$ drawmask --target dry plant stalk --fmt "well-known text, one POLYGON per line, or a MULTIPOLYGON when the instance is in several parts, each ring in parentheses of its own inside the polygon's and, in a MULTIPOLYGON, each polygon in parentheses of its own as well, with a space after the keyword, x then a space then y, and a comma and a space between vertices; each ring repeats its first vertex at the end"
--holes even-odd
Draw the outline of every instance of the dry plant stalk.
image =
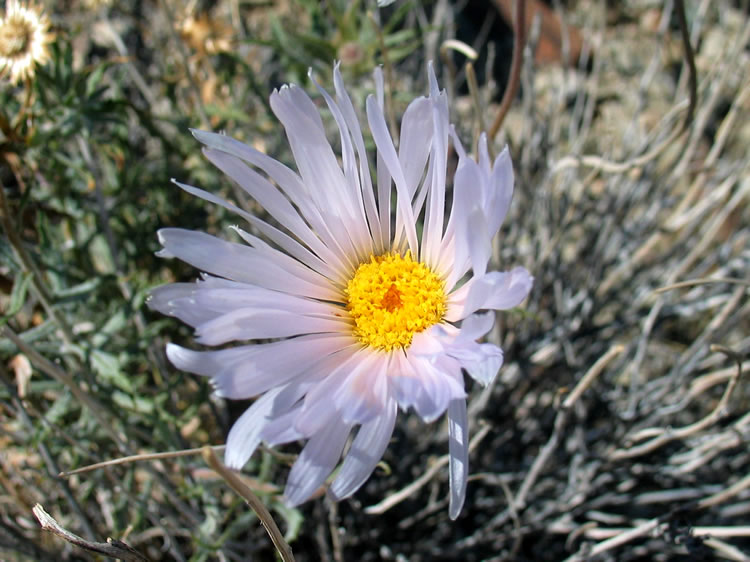
POLYGON ((37 503, 32 510, 42 529, 58 536, 70 543, 85 550, 128 562, 148 562, 149 559, 125 543, 116 539, 108 538, 106 542, 95 542, 86 540, 62 527, 53 517, 46 512, 42 505, 37 503))
POLYGON ((207 446, 202 449, 202 455, 207 464, 222 477, 225 481, 236 493, 242 497, 258 517, 269 535, 277 551, 284 562, 295 562, 291 547, 288 545, 270 513, 264 504, 236 474, 221 463, 211 447, 207 446))

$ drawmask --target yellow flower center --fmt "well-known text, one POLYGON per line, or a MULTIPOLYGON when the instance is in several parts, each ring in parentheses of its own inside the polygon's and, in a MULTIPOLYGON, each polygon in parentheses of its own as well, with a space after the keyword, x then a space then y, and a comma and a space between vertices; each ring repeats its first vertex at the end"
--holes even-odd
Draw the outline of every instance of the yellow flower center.
POLYGON ((370 261, 360 264, 346 288, 348 298, 347 307, 355 323, 354 333, 362 343, 373 348, 388 351, 398 348, 405 348, 410 345, 414 334, 422 331, 441 320, 446 310, 446 300, 443 283, 436 274, 423 264, 412 260, 409 252, 405 256, 395 253, 389 253, 379 256, 371 256, 370 261))

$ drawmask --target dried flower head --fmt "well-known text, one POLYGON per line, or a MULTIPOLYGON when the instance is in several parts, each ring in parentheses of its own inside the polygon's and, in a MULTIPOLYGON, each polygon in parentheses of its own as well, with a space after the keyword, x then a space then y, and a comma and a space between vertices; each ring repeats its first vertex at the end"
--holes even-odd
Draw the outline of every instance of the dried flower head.
POLYGON ((49 20, 42 12, 41 7, 30 4, 23 4, 18 0, 7 0, 5 16, 0 21, 0 76, 9 76, 10 81, 14 84, 26 79, 33 77, 36 65, 45 63, 49 58, 48 46, 54 39, 54 34, 49 31, 49 20))
POLYGON ((494 326, 494 311, 515 307, 528 295, 533 279, 521 266, 507 272, 487 271, 492 242, 509 208, 513 187, 513 170, 507 149, 492 162, 484 135, 480 141, 478 161, 468 156, 448 121, 448 101, 430 66, 430 95, 413 100, 403 115, 399 146, 396 150, 384 118, 382 73, 375 70, 376 95, 366 101, 367 120, 377 151, 377 177, 373 179, 361 127, 337 66, 334 71, 335 99, 317 86, 339 128, 342 153, 339 160, 329 143, 317 108, 304 91, 292 84, 272 93, 270 105, 286 130, 298 171, 294 171, 255 149, 223 135, 194 131, 196 138, 206 145, 204 155, 269 212, 278 227, 206 191, 178 183, 185 191, 235 212, 271 243, 239 228, 233 229, 245 243, 232 243, 206 234, 170 227, 159 232, 163 257, 176 257, 207 273, 196 283, 177 283, 158 288, 151 295, 150 306, 194 326, 199 344, 218 347, 232 341, 277 340, 208 351, 194 351, 170 344, 166 354, 176 367, 211 378, 219 394, 232 399, 260 396, 234 425, 228 437, 225 459, 229 467, 242 468, 262 440, 272 445, 308 439, 288 478, 284 495, 291 506, 305 501, 322 485, 339 462, 352 429, 360 427, 329 490, 336 500, 351 495, 367 480, 384 452, 393 431, 397 410, 412 408, 427 422, 447 412, 449 421, 450 516, 456 518, 463 504, 468 474, 468 429, 464 371, 484 385, 492 381, 503 360, 502 350, 494 344, 477 342, 494 326), (447 158, 451 141, 458 155, 451 207, 446 221, 447 158))

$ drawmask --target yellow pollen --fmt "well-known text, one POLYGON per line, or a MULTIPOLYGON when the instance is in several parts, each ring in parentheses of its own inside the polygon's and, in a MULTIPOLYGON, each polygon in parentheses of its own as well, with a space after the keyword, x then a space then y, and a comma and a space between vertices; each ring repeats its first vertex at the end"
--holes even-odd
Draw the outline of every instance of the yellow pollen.
POLYGON ((404 256, 394 252, 378 256, 371 256, 370 261, 360 264, 346 287, 347 307, 355 323, 354 333, 362 343, 373 348, 388 351, 398 348, 407 348, 411 343, 413 335, 426 329, 441 320, 446 311, 443 281, 425 265, 412 260, 409 252, 404 256))

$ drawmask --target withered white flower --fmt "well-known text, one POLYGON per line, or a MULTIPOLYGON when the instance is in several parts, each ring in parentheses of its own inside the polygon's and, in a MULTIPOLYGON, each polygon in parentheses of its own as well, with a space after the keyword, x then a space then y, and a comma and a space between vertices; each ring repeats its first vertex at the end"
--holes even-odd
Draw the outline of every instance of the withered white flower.
POLYGON ((329 490, 335 500, 350 496, 370 477, 392 434, 398 408, 412 408, 428 423, 447 411, 449 422, 450 517, 457 518, 465 497, 468 466, 468 428, 463 370, 482 384, 492 381, 504 359, 499 346, 476 342, 493 327, 494 311, 516 307, 528 294, 533 278, 521 266, 506 272, 487 271, 492 239, 507 213, 513 189, 513 171, 507 148, 492 163, 485 138, 481 137, 478 162, 469 157, 449 124, 447 97, 429 68, 430 95, 412 100, 403 116, 397 150, 384 120, 382 73, 375 70, 376 94, 366 100, 367 121, 377 150, 375 181, 356 112, 337 67, 334 71, 335 99, 317 86, 340 130, 341 158, 334 153, 315 105, 303 90, 293 84, 271 94, 270 105, 285 129, 296 163, 296 172, 268 156, 227 136, 195 130, 193 135, 206 146, 204 155, 264 208, 276 223, 266 222, 216 195, 179 183, 185 191, 230 210, 246 220, 266 241, 239 228, 233 229, 245 243, 228 242, 203 233, 174 228, 160 229, 161 256, 178 258, 205 272, 197 283, 175 283, 154 290, 149 306, 194 326, 199 343, 213 347, 237 341, 277 339, 211 351, 192 351, 170 343, 166 353, 175 367, 211 378, 219 395, 235 399, 259 397, 235 423, 228 437, 224 461, 231 467, 242 468, 261 441, 273 446, 301 439, 308 440, 291 471, 284 492, 290 506, 304 502, 322 485, 338 464, 352 429, 360 427, 329 490), (445 218, 448 147, 451 141, 458 155, 450 214, 445 218))
POLYGON ((33 77, 36 65, 45 63, 49 58, 49 52, 48 45, 53 41, 54 36, 49 30, 49 20, 42 12, 40 7, 32 4, 24 4, 17 0, 7 0, 5 15, 0 21, 0 77, 9 76, 10 81, 14 84, 26 79, 33 77))

